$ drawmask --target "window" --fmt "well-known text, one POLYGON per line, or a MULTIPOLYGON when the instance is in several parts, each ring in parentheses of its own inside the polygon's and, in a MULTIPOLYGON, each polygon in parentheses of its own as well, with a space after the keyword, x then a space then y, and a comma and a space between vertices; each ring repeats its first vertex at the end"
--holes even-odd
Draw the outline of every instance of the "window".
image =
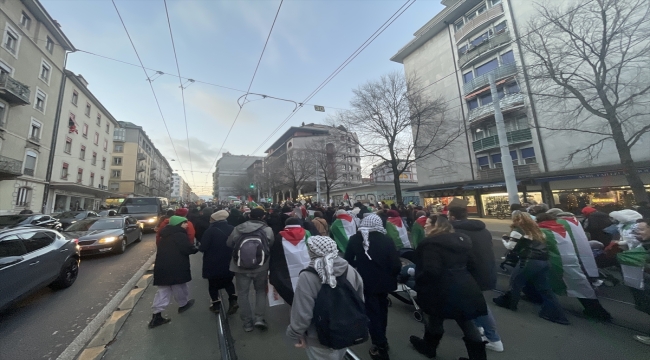
POLYGON ((520 150, 521 154, 521 158, 523 159, 525 164, 533 164, 537 163, 534 148, 530 147, 531 148, 525 148, 520 150))
POLYGON ((40 75, 40 79, 46 83, 49 84, 51 71, 51 65, 44 60, 42 60, 41 67, 40 75))
POLYGON ((20 37, 16 31, 8 25, 6 25, 3 43, 3 47, 9 52, 15 56, 17 55, 19 45, 20 37))
POLYGON ((89 127, 88 124, 84 123, 83 127, 82 128, 82 136, 85 138, 87 138, 88 131, 89 127))
MULTIPOLYGON (((96 121, 96 123, 99 127, 101 124, 101 119, 102 117, 100 113, 98 113, 97 116, 96 121)), ((86 105, 89 106, 91 105, 86 105)))
POLYGON ((476 68, 476 77, 486 74, 491 71, 497 68, 498 67, 498 63, 497 59, 494 59, 476 68))
POLYGON ((501 61, 502 65, 515 63, 515 60, 514 55, 512 50, 501 55, 501 61))
POLYGON ((86 147, 83 145, 82 144, 80 151, 80 158, 81 160, 85 160, 86 147))
POLYGON ((27 30, 29 30, 31 25, 32 20, 31 19, 25 12, 22 12, 21 20, 20 21, 20 25, 27 30))
POLYGON ((489 160, 487 156, 485 156, 477 158, 478 166, 480 170, 484 170, 489 169, 489 160))
POLYGON ((507 93, 509 94, 518 93, 520 92, 520 88, 517 82, 514 82, 506 85, 507 93))
POLYGON ((15 206, 19 206, 24 207, 29 206, 32 194, 32 189, 28 187, 21 187, 18 189, 15 206))
POLYGON ((17 236, 13 235, 8 236, 3 238, 0 242, 0 258, 4 257, 21 256, 25 254, 26 252, 23 246, 22 242, 17 236))
POLYGON ((35 231, 30 233, 22 233, 21 236, 23 239, 23 243, 27 252, 28 253, 42 249, 48 246, 54 241, 54 237, 52 233, 45 231, 35 231))
POLYGON ((467 101, 467 105, 469 110, 475 109, 475 108, 479 107, 478 100, 478 98, 474 98, 472 99, 467 101))
POLYGON ((103 148, 104 151, 107 151, 108 146, 108 142, 107 139, 104 139, 104 143, 103 148))
POLYGON ((48 36, 47 35, 46 44, 46 50, 48 50, 48 52, 52 54, 53 53, 54 45, 54 41, 48 36))
POLYGON ((100 185, 102 185, 103 187, 104 181, 104 176, 100 176, 100 185))
POLYGON ((66 180, 67 180, 68 174, 68 167, 69 167, 68 163, 63 163, 61 173, 61 179, 66 180))
POLYGON ((468 45, 466 44, 464 45, 463 46, 459 48, 459 54, 461 54, 461 55, 466 53, 468 49, 468 45))
POLYGON ((93 151, 91 161, 91 165, 96 165, 97 158, 97 154, 98 153, 94 152, 93 151))
POLYGON ((119 189, 119 183, 111 182, 109 185, 109 189, 112 191, 118 191, 119 189))
POLYGON ((89 103, 87 103, 85 108, 85 112, 84 112, 87 117, 90 117, 91 109, 91 104, 89 103))
POLYGON ((72 140, 73 139, 69 138, 70 137, 66 138, 66 144, 65 142, 64 152, 68 154, 71 154, 72 140))
POLYGON ((490 155, 494 166, 494 168, 502 168, 502 164, 501 155, 499 152, 498 154, 494 154, 490 155))
POLYGON ((507 23, 508 22, 504 21, 495 26, 494 29, 495 34, 499 34, 503 32, 507 29, 507 23))
POLYGON ((4 118, 6 110, 6 106, 4 103, 0 103, 0 127, 4 126, 4 118))
POLYGON ((104 156, 102 159, 102 164, 101 168, 104 169, 106 168, 106 159, 104 156))
POLYGON ((95 174, 91 172, 90 175, 90 180, 89 184, 90 186, 94 186, 94 180, 95 174))
POLYGON ((113 160, 113 165, 120 166, 122 165, 122 157, 114 157, 113 160))
POLYGON ((464 83, 467 83, 474 79, 473 72, 471 71, 466 73, 462 75, 464 76, 463 77, 464 83))
POLYGON ((107 122, 105 132, 108 134, 110 134, 110 124, 108 123, 107 122))
POLYGON ((486 32, 480 35, 476 38, 473 40, 469 42, 475 47, 479 45, 488 39, 488 32, 486 32))
POLYGON ((28 151, 25 158, 23 173, 24 175, 33 176, 34 176, 37 159, 37 154, 31 151, 28 151))
POLYGON ((98 145, 99 141, 99 133, 95 132, 94 139, 93 141, 95 145, 98 145))
POLYGON ((35 101, 34 108, 44 113, 45 111, 46 106, 47 94, 41 90, 37 88, 37 90, 35 93, 35 101))
POLYGON ((41 138, 41 134, 42 124, 38 121, 34 119, 31 120, 31 121, 29 133, 29 139, 36 142, 39 142, 41 138))
POLYGON ((498 4, 501 3, 501 0, 490 0, 490 4, 493 6, 498 4))
POLYGON ((118 180, 121 176, 121 170, 112 170, 111 174, 111 178, 118 178, 118 180))
POLYGON ((77 183, 81 183, 82 182, 83 174, 83 169, 79 168, 78 169, 77 177, 76 181, 77 183))
POLYGON ((454 25, 456 31, 460 30, 464 25, 464 23, 463 18, 462 18, 458 20, 454 25))
POLYGON ((74 89, 71 101, 73 105, 74 104, 76 106, 78 102, 78 92, 75 90, 74 89))
POLYGON ((510 150, 510 154, 513 162, 513 166, 515 166, 519 165, 518 160, 518 158, 517 151, 515 150, 511 151, 510 150))
POLYGON ((480 96, 479 97, 480 102, 481 106, 484 106, 492 103, 493 101, 492 96, 490 92, 488 92, 480 96))
POLYGON ((122 153, 123 151, 123 145, 121 144, 114 144, 114 148, 113 152, 116 153, 122 153))

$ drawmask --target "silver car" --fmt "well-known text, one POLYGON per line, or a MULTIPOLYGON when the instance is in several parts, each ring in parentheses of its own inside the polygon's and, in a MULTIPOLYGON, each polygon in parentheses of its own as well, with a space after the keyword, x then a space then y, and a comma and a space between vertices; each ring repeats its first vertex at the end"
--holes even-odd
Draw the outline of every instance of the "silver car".
POLYGON ((80 249, 77 243, 67 239, 54 230, 32 227, 20 227, 18 228, 0 230, 0 310, 1 310, 31 293, 43 287, 48 286, 57 289, 67 288, 73 284, 77 278, 80 258, 80 249))

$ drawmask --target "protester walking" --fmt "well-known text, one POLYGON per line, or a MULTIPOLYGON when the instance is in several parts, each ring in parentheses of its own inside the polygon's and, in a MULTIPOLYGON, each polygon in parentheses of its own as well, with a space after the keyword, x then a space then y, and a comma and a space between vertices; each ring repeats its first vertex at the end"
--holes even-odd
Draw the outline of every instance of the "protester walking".
POLYGON ((219 290, 224 289, 228 295, 228 315, 234 314, 239 307, 233 281, 234 273, 229 270, 230 260, 232 256, 232 249, 226 245, 229 236, 234 229, 226 220, 229 214, 224 210, 220 210, 210 215, 210 225, 205 231, 200 240, 199 251, 203 252, 203 260, 202 277, 208 280, 208 289, 211 299, 211 305, 210 310, 216 313, 220 312, 221 299, 219 295, 219 290))
POLYGON ((386 231, 383 227, 381 220, 377 215, 372 214, 365 217, 361 222, 358 233, 351 237, 344 257, 347 262, 356 269, 363 279, 365 305, 366 313, 370 320, 369 330, 373 346, 369 352, 372 359, 377 360, 388 360, 388 341, 386 335, 386 331, 388 320, 388 293, 397 290, 397 276, 401 269, 401 262, 393 240, 386 235, 386 231))
MULTIPOLYGON (((196 232, 192 222, 188 220, 186 229, 187 237, 190 243, 194 246, 196 232)), ((162 230, 169 224, 170 218, 163 221, 158 228, 156 235, 156 243, 158 244, 160 240, 162 230)), ((174 215, 186 218, 188 212, 188 208, 180 208, 174 211, 174 215)))
POLYGON ((273 244, 274 236, 272 229, 264 222, 265 214, 264 210, 256 208, 251 210, 249 220, 235 227, 227 241, 227 246, 233 249, 232 257, 230 263, 230 271, 235 273, 236 286, 239 297, 240 315, 245 331, 250 332, 255 327, 265 331, 268 327, 265 320, 266 300, 266 291, 268 280, 269 260, 270 248, 273 244), (252 284, 255 295, 255 307, 251 309, 250 288, 252 284))
POLYGON ((199 243, 205 231, 210 227, 211 222, 211 216, 214 210, 210 207, 206 207, 201 209, 199 214, 193 224, 196 232, 195 237, 196 235, 196 241, 199 243))
POLYGON ((186 218, 178 216, 171 216, 168 226, 161 230, 161 239, 157 247, 153 279, 153 285, 158 287, 152 306, 153 315, 148 328, 153 328, 170 322, 170 319, 162 317, 162 311, 170 304, 172 293, 179 307, 177 312, 182 313, 188 309, 194 304, 195 300, 190 298, 188 284, 191 280, 191 273, 189 256, 197 252, 197 248, 187 241, 187 232, 188 222, 186 218))
POLYGON ((295 288, 301 271, 307 267, 310 261, 309 255, 307 249, 306 241, 310 238, 311 234, 300 225, 301 219, 294 217, 286 219, 286 225, 284 229, 275 235, 275 240, 273 244, 270 248, 269 273, 269 281, 275 288, 278 293, 287 304, 292 305, 295 288))
POLYGON ((329 226, 326 220, 324 219, 323 214, 321 211, 315 211, 314 214, 314 218, 312 221, 313 224, 318 231, 320 235, 325 236, 329 235, 329 226))

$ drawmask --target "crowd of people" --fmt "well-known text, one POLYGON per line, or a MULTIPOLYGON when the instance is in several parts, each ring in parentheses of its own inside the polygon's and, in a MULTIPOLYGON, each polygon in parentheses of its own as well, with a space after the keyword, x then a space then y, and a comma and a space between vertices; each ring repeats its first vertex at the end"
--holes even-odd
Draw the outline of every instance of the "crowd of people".
MULTIPOLYGON (((467 355, 459 359, 487 359, 486 350, 505 351, 494 316, 484 297, 497 287, 497 266, 493 250, 492 235, 483 221, 468 218, 467 202, 453 200, 443 212, 432 213, 418 206, 347 204, 335 207, 308 203, 287 203, 265 207, 252 203, 245 205, 193 206, 170 211, 155 229, 157 247, 154 283, 158 288, 152 308, 151 328, 169 323, 161 314, 174 296, 180 314, 193 306, 187 285, 191 278, 189 256, 200 251, 203 255, 203 278, 207 279, 212 311, 218 313, 222 308, 220 290, 224 289, 228 296, 228 316, 239 312, 245 332, 268 329, 266 318, 268 291, 276 292, 291 309, 291 320, 285 333, 299 348, 305 348, 309 359, 343 359, 346 348, 370 339, 372 343, 369 354, 372 359, 388 360, 390 347, 387 336, 389 297, 398 287, 398 283, 409 284, 417 294, 415 301, 425 315, 424 336, 410 336, 410 342, 415 350, 428 358, 434 358, 444 333, 443 320, 453 319, 463 332, 467 355)), ((571 324, 558 300, 558 296, 575 297, 581 302, 586 317, 608 322, 613 318, 599 301, 594 288, 602 283, 601 268, 619 264, 624 272, 625 285, 630 287, 638 309, 650 314, 650 290, 642 284, 650 278, 650 231, 648 216, 643 207, 605 214, 592 207, 584 208, 581 222, 574 214, 542 204, 528 207, 514 203, 511 207, 512 217, 511 232, 502 237, 507 254, 504 263, 512 267, 508 291, 492 300, 494 305, 516 312, 521 299, 540 304, 540 318, 563 325, 571 324)), ((650 345, 650 337, 638 335, 635 340, 650 345)))

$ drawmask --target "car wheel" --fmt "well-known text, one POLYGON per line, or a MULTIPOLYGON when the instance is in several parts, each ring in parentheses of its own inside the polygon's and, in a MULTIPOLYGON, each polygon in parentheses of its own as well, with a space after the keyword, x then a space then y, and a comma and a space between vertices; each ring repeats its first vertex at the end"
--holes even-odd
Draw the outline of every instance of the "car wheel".
POLYGON ((126 249, 127 245, 127 242, 126 237, 123 237, 120 244, 119 245, 115 250, 115 253, 120 254, 124 253, 126 249))
POLYGON ((62 289, 70 287, 76 280, 78 275, 79 265, 78 259, 74 258, 69 258, 64 264, 60 272, 59 277, 49 286, 55 289, 62 289))
POLYGON ((142 236, 143 234, 141 230, 138 237, 134 242, 138 242, 142 241, 142 236))

